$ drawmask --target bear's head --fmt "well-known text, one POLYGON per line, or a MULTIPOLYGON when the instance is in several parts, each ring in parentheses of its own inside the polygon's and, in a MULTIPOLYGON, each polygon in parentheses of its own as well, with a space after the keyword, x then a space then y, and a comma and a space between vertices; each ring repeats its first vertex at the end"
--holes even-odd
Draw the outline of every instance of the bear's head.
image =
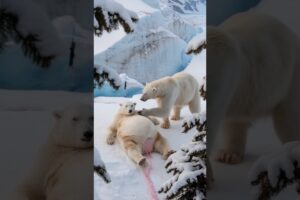
POLYGON ((153 82, 146 84, 143 91, 142 98, 141 96, 140 100, 145 101, 146 101, 150 99, 154 99, 160 97, 161 95, 162 84, 159 84, 158 81, 153 81, 153 82), (161 85, 159 88, 158 85, 161 85))
POLYGON ((123 115, 133 115, 137 112, 134 111, 136 111, 135 109, 136 103, 132 102, 128 101, 130 102, 125 102, 120 104, 119 113, 123 115))
POLYGON ((79 105, 74 105, 58 111, 54 111, 54 116, 56 120, 55 125, 49 137, 52 143, 59 146, 74 148, 88 148, 93 146, 93 113, 92 106, 83 104, 77 104, 79 105))

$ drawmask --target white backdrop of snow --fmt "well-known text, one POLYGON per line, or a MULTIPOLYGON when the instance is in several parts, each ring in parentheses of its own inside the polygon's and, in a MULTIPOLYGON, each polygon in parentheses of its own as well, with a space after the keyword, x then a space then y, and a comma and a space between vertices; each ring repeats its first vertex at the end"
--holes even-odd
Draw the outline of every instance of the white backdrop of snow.
POLYGON ((166 18, 159 11, 148 16, 141 18, 137 24, 133 33, 127 35, 107 50, 95 56, 95 63, 103 65, 108 65, 113 68, 119 73, 127 73, 130 77, 134 78, 143 83, 169 75, 173 74, 185 68, 191 58, 185 54, 186 42, 171 32, 166 27, 168 26, 166 18))

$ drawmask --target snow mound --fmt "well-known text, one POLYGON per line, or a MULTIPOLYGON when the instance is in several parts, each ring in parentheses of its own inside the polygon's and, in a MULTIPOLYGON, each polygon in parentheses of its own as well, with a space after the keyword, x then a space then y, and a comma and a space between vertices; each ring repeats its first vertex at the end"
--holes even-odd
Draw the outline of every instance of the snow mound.
POLYGON ((199 52, 201 47, 201 46, 205 45, 206 41, 206 32, 202 32, 204 33, 199 34, 192 38, 188 44, 186 50, 187 53, 195 52, 199 52))
POLYGON ((144 87, 141 83, 129 77, 125 74, 115 75, 117 75, 119 80, 118 82, 120 86, 121 87, 117 90, 113 89, 106 81, 104 84, 101 88, 95 88, 94 91, 94 96, 96 97, 100 96, 115 97, 131 97, 134 95, 141 93, 144 87))

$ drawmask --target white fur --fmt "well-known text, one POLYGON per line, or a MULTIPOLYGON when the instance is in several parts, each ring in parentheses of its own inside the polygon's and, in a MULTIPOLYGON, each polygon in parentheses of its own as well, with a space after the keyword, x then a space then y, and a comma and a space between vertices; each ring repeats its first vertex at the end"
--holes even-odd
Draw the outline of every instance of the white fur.
POLYGON ((18 189, 18 197, 15 199, 22 200, 60 200, 93 199, 93 172, 92 168, 93 154, 93 139, 88 141, 84 139, 84 132, 93 130, 93 114, 91 106, 81 104, 72 106, 60 111, 53 112, 56 119, 55 125, 50 134, 46 143, 40 150, 37 158, 33 164, 33 168, 20 185, 18 189))
POLYGON ((117 137, 122 147, 129 157, 131 159, 136 163, 142 166, 145 165, 146 158, 142 155, 143 153, 144 146, 147 140, 153 141, 153 147, 154 151, 161 153, 163 156, 163 158, 167 158, 171 151, 170 148, 165 140, 159 133, 154 123, 150 118, 139 115, 137 113, 135 110, 135 103, 130 102, 126 102, 121 104, 118 112, 109 128, 107 138, 107 144, 113 145, 117 137))
POLYGON ((208 80, 209 140, 213 142, 220 127, 224 125, 223 133, 224 137, 223 145, 217 156, 218 161, 230 163, 239 163, 242 159, 244 155, 246 140, 246 133, 251 123, 255 121, 258 117, 272 115, 276 132, 283 143, 298 139, 300 138, 300 109, 299 105, 300 99, 300 57, 299 38, 285 26, 274 18, 251 11, 239 14, 230 18, 217 28, 208 28, 208 74, 207 78, 208 80))
POLYGON ((199 91, 200 87, 198 82, 192 75, 182 72, 176 74, 171 77, 167 77, 154 81, 150 83, 145 86, 141 100, 145 101, 149 99, 157 99, 158 108, 148 109, 141 110, 141 114, 147 116, 155 116, 164 118, 164 122, 162 125, 163 128, 169 128, 169 118, 168 120, 172 108, 173 110, 173 115, 170 119, 176 120, 180 120, 180 112, 183 106, 188 105, 190 109, 191 113, 200 113, 200 100, 199 91))

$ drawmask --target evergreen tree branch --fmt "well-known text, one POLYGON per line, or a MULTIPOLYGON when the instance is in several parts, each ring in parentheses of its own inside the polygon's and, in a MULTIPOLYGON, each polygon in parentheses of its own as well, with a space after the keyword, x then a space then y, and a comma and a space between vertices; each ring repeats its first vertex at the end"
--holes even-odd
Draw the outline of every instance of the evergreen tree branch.
POLYGON ((116 90, 118 90, 119 89, 121 85, 120 85, 119 81, 118 81, 114 78, 112 78, 109 71, 105 70, 100 70, 100 73, 99 73, 97 68, 95 66, 94 69, 94 75, 95 87, 102 87, 106 80, 110 85, 112 87, 116 90))
POLYGON ((281 170, 277 183, 275 187, 273 186, 272 185, 268 177, 268 172, 266 171, 261 172, 258 176, 256 180, 255 180, 250 183, 254 186, 259 186, 259 195, 258 199, 261 200, 267 200, 271 199, 271 197, 275 196, 282 192, 285 188, 291 185, 296 185, 296 189, 300 196, 300 168, 299 163, 295 161, 293 164, 294 164, 294 168, 295 168, 293 172, 294 176, 293 178, 287 178, 285 171, 281 170))
MULTIPOLYGON (((97 25, 94 25, 94 31, 95 35, 99 36, 102 35, 104 30, 108 32, 111 32, 112 30, 116 30, 120 27, 118 26, 121 25, 126 33, 128 33, 133 32, 133 28, 122 18, 118 12, 111 12, 103 10, 103 8, 99 6, 96 6, 94 9, 94 16, 97 22, 97 25)), ((133 22, 137 22, 139 18, 131 17, 131 21, 133 22)))
MULTIPOLYGON (((33 33, 29 34, 25 36, 17 29, 18 19, 18 18, 15 14, 7 12, 4 8, 0 9, 0 34, 4 41, 11 38, 12 39, 16 42, 21 45, 24 55, 32 59, 34 63, 42 67, 48 67, 51 63, 55 56, 53 55, 48 55, 46 56, 41 54, 36 44, 40 41, 40 40, 37 34, 33 33)), ((4 47, 4 42, 0 43, 0 47, 3 49, 4 47)))

